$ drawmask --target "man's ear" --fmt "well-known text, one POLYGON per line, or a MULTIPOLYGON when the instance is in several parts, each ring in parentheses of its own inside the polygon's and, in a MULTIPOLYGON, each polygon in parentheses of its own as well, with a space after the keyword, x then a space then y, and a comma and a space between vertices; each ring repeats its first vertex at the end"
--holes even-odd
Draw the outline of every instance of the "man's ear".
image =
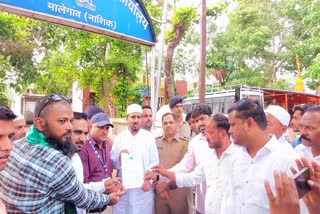
POLYGON ((288 128, 287 126, 283 125, 281 125, 281 130, 285 133, 288 128))
POLYGON ((46 124, 44 119, 39 117, 35 118, 33 123, 36 128, 41 132, 43 132, 46 128, 46 124))
POLYGON ((250 118, 246 119, 246 123, 248 127, 252 127, 255 123, 255 122, 252 117, 248 117, 250 118))

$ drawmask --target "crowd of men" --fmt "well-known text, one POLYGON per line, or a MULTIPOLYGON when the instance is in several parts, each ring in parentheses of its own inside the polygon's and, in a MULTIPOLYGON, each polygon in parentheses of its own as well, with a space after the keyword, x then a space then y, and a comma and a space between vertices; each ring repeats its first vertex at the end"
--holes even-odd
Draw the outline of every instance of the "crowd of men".
POLYGON ((226 115, 212 111, 209 105, 200 104, 184 117, 183 110, 183 99, 177 96, 172 98, 169 103, 170 111, 162 115, 162 131, 156 130, 153 125, 153 112, 151 107, 134 104, 128 105, 126 115, 127 129, 115 135, 109 133, 114 126, 104 110, 96 106, 90 106, 83 112, 73 112, 68 99, 58 93, 42 97, 36 104, 33 123, 28 129, 22 115, 16 114, 7 106, 0 104, 0 213, 69 213, 160 214, 185 214, 198 213, 215 214, 219 213, 242 214, 270 213, 277 214, 320 213, 320 105, 298 105, 294 107, 292 116, 281 106, 271 105, 264 109, 259 101, 246 98, 232 104, 226 115), (299 134, 296 139, 289 143, 288 133, 290 129, 299 134), (304 170, 309 177, 295 179, 304 170), (193 187, 196 193, 194 200, 193 187))

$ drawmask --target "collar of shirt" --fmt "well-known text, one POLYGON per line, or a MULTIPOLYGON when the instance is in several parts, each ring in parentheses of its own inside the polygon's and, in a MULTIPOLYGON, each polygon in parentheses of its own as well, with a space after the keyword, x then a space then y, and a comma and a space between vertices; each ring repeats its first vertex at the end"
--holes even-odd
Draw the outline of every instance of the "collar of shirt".
MULTIPOLYGON (((180 143, 182 140, 181 136, 177 133, 174 137, 173 140, 174 138, 173 142, 178 143, 180 143)), ((161 137, 162 142, 163 141, 167 141, 166 138, 165 134, 164 136, 161 137)))
MULTIPOLYGON (((89 135, 89 137, 94 146, 99 148, 99 145, 98 147, 97 143, 91 135, 89 135)), ((103 142, 102 145, 103 148, 106 148, 106 142, 103 142)))
MULTIPOLYGON (((258 157, 263 155, 267 153, 272 153, 278 150, 279 144, 279 143, 275 136, 274 135, 270 135, 270 138, 268 142, 261 148, 259 150, 256 154, 256 156, 252 159, 256 159, 258 157)), ((247 149, 247 147, 243 147, 242 150, 244 152, 249 155, 247 149)))
MULTIPOLYGON (((222 154, 220 158, 220 160, 221 160, 226 157, 229 156, 233 156, 236 152, 240 150, 238 146, 237 146, 232 143, 227 147, 227 148, 222 154)), ((213 151, 215 157, 217 157, 215 148, 213 151)))
POLYGON ((208 141, 207 140, 203 134, 201 133, 198 134, 200 138, 200 140, 208 141))

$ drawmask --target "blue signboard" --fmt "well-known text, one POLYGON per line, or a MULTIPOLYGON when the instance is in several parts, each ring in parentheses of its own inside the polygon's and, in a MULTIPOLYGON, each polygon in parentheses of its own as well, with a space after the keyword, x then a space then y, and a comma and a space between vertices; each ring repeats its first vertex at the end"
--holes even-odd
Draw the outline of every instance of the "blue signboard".
POLYGON ((123 40, 150 46, 154 45, 155 41, 155 37, 151 20, 141 0, 0 0, 0 9, 5 11, 38 19, 65 25, 90 31, 102 34, 123 40))

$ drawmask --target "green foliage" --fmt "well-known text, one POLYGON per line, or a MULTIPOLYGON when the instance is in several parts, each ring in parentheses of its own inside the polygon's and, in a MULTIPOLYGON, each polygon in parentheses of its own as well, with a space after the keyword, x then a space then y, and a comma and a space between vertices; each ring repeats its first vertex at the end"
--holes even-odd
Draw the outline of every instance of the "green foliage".
POLYGON ((42 71, 40 75, 35 78, 35 83, 34 89, 36 93, 42 94, 59 93, 67 95, 69 92, 73 82, 74 82, 75 78, 74 76, 77 71, 77 64, 73 61, 71 56, 66 53, 56 52, 52 52, 45 57, 42 61, 38 69, 42 71))
POLYGON ((35 21, 13 15, 9 15, 3 12, 0 12, 0 66, 0 75, 3 81, 9 82, 10 86, 14 88, 16 92, 20 92, 30 85, 37 74, 36 70, 34 68, 34 55, 33 53, 34 49, 38 47, 37 42, 33 40, 32 27, 28 27, 33 25, 35 21))
MULTIPOLYGON (((161 8, 160 9, 159 5, 147 4, 146 7, 147 11, 148 11, 150 16, 153 18, 160 20, 162 15, 161 8)), ((160 23, 156 23, 158 22, 153 21, 153 25, 154 29, 156 35, 160 34, 160 23)))
POLYGON ((191 23, 195 18, 197 14, 196 9, 191 7, 187 7, 183 8, 175 8, 171 22, 171 27, 166 33, 165 38, 167 42, 169 42, 175 38, 176 34, 176 29, 179 28, 183 28, 183 30, 184 30, 188 29, 191 24, 191 23))
POLYGON ((318 11, 320 0, 313 1, 305 0, 299 1, 295 0, 281 1, 263 0, 259 1, 249 0, 242 0, 234 11, 229 14, 230 21, 225 31, 214 35, 209 42, 212 46, 207 58, 207 69, 224 69, 226 77, 227 85, 237 83, 242 83, 264 87, 283 88, 287 88, 288 84, 279 78, 280 74, 292 72, 296 72, 296 54, 299 55, 301 68, 307 70, 305 77, 311 77, 315 69, 311 68, 315 61, 315 56, 320 52, 319 25, 320 20, 318 11))
POLYGON ((10 104, 9 103, 9 101, 6 96, 7 89, 5 84, 2 82, 0 82, 0 103, 6 105, 10 104))
POLYGON ((320 53, 318 53, 316 57, 312 63, 307 69, 305 76, 306 78, 310 78, 314 80, 320 80, 320 53))
POLYGON ((230 4, 230 2, 228 1, 220 1, 211 5, 206 8, 206 16, 209 17, 215 17, 220 14, 224 12, 230 4))

